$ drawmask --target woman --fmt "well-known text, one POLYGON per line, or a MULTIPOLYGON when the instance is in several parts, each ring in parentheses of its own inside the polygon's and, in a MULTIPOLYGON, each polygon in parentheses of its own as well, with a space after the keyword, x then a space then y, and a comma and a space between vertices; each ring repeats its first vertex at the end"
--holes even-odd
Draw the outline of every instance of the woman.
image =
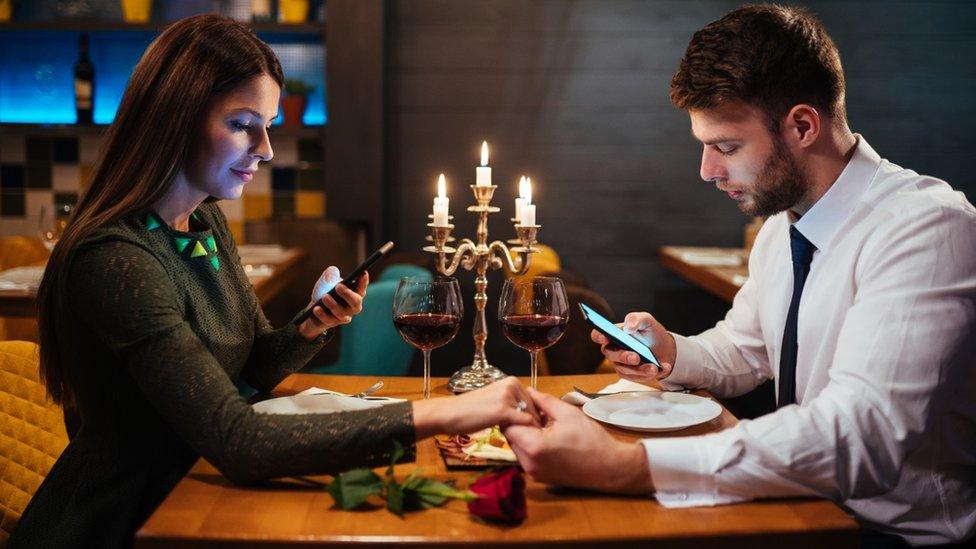
MULTIPOLYGON (((269 390, 320 350, 329 329, 348 322, 360 310, 367 279, 357 289, 339 288, 347 307, 330 298, 302 325, 272 330, 247 281, 227 225, 214 200, 238 198, 260 162, 272 159, 267 127, 276 116, 283 73, 273 52, 244 26, 225 18, 210 15, 188 18, 169 27, 150 45, 131 77, 91 185, 51 257, 39 293, 42 373, 50 395, 64 406, 72 440, 28 506, 11 540, 12 546, 118 546, 131 544, 134 532, 201 454, 234 482, 252 482, 278 476, 327 473, 386 463, 395 439, 413 453, 415 441, 439 432, 468 432, 493 424, 536 423, 537 417, 520 385, 511 380, 459 397, 390 405, 366 411, 302 416, 256 414, 238 394, 234 383, 241 378, 260 390, 269 390)), ((338 271, 330 267, 312 292, 320 296, 338 271)))

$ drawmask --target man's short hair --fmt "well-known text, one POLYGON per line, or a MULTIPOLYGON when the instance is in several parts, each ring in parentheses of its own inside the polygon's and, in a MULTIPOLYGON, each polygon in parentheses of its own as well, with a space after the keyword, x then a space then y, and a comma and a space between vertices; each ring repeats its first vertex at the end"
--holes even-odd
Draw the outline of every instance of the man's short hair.
POLYGON ((794 105, 803 103, 812 105, 837 123, 846 122, 845 101, 845 81, 838 50, 821 22, 804 8, 764 4, 745 6, 735 10, 701 29, 694 34, 671 84, 670 99, 677 108, 688 110, 701 110, 714 108, 730 102, 741 101, 759 108, 764 114, 771 130, 778 130, 780 121, 794 105))

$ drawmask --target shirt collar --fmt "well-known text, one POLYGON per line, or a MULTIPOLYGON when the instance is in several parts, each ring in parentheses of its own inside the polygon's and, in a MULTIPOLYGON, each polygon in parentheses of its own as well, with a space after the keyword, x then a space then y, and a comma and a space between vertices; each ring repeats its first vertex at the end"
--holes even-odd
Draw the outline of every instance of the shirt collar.
MULTIPOLYGON (((862 136, 855 134, 857 141, 854 153, 842 172, 828 190, 794 225, 818 250, 823 250, 831 241, 870 184, 881 163, 881 158, 862 136)), ((788 211, 790 220, 796 219, 793 213, 788 211)))

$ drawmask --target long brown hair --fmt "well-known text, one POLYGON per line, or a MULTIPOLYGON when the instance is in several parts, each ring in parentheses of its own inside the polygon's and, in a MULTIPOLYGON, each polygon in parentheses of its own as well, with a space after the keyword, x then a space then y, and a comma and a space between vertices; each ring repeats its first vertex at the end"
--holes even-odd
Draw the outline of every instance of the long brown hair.
POLYGON ((53 400, 66 406, 75 405, 83 374, 72 367, 73 323, 68 301, 67 277, 74 254, 81 242, 99 228, 148 208, 163 196, 182 169, 212 100, 251 78, 264 74, 270 75, 281 87, 283 80, 282 68, 274 52, 245 26, 228 18, 210 14, 187 18, 170 25, 152 42, 133 71, 113 123, 108 131, 89 187, 80 198, 69 222, 52 253, 38 292, 41 375, 53 400))

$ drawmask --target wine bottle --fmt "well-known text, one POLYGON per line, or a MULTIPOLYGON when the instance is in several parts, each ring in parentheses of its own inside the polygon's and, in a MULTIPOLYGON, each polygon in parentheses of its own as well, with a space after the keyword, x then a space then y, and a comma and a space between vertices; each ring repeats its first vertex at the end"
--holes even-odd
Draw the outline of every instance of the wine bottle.
POLYGON ((87 33, 81 33, 79 40, 79 55, 74 67, 74 85, 77 119, 77 124, 91 124, 93 120, 94 92, 94 80, 95 74, 94 67, 89 58, 89 41, 87 33))

